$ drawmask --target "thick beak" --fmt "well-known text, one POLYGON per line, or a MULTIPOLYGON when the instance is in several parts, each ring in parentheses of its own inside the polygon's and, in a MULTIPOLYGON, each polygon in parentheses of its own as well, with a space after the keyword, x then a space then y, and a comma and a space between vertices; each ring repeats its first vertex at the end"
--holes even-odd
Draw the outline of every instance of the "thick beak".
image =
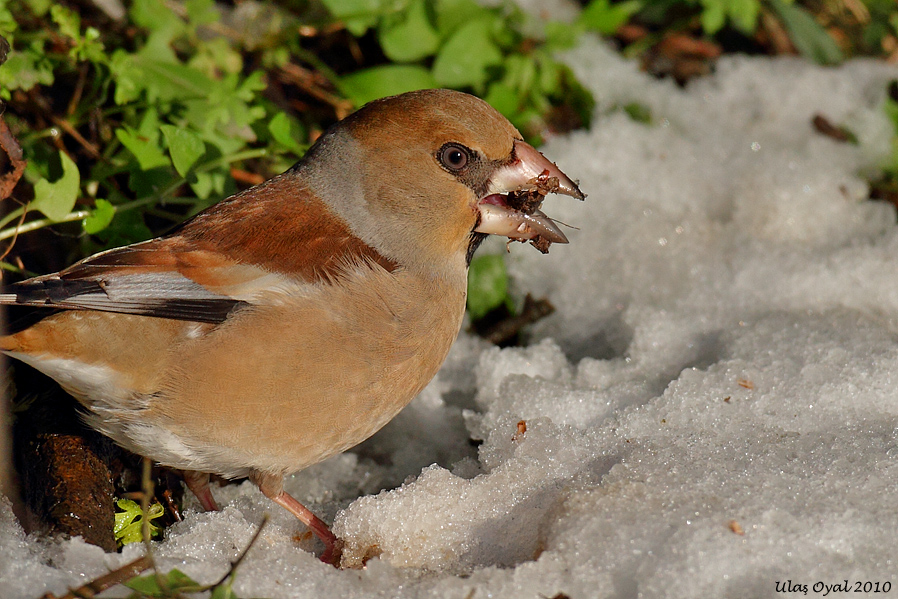
POLYGON ((542 198, 549 193, 563 194, 582 200, 586 197, 571 179, 533 147, 522 141, 515 141, 511 161, 497 169, 489 181, 487 194, 479 200, 480 221, 475 229, 476 232, 499 235, 522 241, 532 240, 538 237, 552 243, 568 243, 567 239, 554 222, 539 209, 542 198), (509 201, 508 193, 525 194, 538 201, 525 203, 532 205, 531 209, 514 207, 509 201))

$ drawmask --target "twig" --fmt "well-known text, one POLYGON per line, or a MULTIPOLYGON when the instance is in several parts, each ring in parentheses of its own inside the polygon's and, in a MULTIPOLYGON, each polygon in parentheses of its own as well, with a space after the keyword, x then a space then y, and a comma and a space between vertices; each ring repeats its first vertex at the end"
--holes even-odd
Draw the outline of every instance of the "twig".
POLYGON ((27 212, 23 210, 15 229, 15 233, 6 249, 0 257, 0 261, 4 260, 9 254, 15 245, 20 231, 25 219, 27 212))
POLYGON ((322 88, 316 81, 316 76, 319 72, 309 70, 297 65, 291 63, 287 63, 280 68, 280 76, 283 81, 295 84, 299 88, 316 98, 332 106, 338 118, 342 119, 350 113, 353 106, 350 101, 339 97, 322 88))
POLYGON ((75 89, 72 95, 66 112, 69 117, 73 115, 75 112, 81 99, 86 81, 88 69, 89 67, 87 63, 83 63, 79 71, 79 77, 76 84, 75 89))
POLYGON ((511 316, 497 322, 485 326, 481 325, 474 328, 478 334, 492 343, 498 345, 509 342, 526 326, 532 324, 554 312, 554 307, 547 299, 534 299, 529 293, 526 297, 520 314, 511 316))
POLYGON ((318 26, 308 25, 301 25, 297 27, 298 34, 302 37, 316 37, 328 35, 341 31, 345 29, 345 24, 341 22, 337 21, 318 26))
POLYGON ((136 576, 152 566, 153 562, 151 556, 143 556, 91 581, 80 587, 71 590, 65 595, 58 598, 53 595, 47 595, 45 599, 89 599, 109 588, 122 583, 136 576))
POLYGON ((257 173, 251 173, 245 170, 234 167, 231 167, 230 172, 232 178, 243 183, 247 183, 251 185, 257 185, 262 183, 265 179, 263 176, 257 173))
POLYGON ((52 119, 55 124, 61 128, 72 137, 90 154, 92 158, 106 162, 108 161, 93 144, 84 138, 70 122, 54 115, 52 119))
MULTIPOLYGON (((151 540, 151 536, 149 514, 149 508, 150 502, 154 494, 155 486, 152 479, 152 462, 148 457, 142 457, 142 486, 143 496, 141 499, 141 510, 142 514, 141 527, 141 531, 147 557, 149 557, 153 565, 156 582, 160 589, 167 594, 172 593, 164 576, 155 565, 153 558, 153 550, 151 540)), ((175 594, 177 598, 181 594, 175 594)))

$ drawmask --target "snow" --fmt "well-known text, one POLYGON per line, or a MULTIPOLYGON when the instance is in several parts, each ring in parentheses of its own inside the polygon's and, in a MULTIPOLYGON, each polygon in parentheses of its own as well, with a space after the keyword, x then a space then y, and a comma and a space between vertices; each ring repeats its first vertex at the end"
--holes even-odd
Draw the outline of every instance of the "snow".
MULTIPOLYGON (((898 291, 898 232, 894 207, 868 200, 864 176, 876 172, 891 151, 891 128, 881 109, 887 83, 898 71, 881 63, 854 61, 837 68, 819 68, 801 60, 723 57, 714 74, 685 88, 648 77, 596 40, 589 39, 565 58, 598 98, 594 127, 550 140, 542 150, 590 194, 586 202, 550 197, 545 212, 572 225, 569 246, 553 246, 548 256, 516 244, 507 259, 516 293, 549 298, 557 312, 533 327, 529 346, 501 350, 463 332, 438 377, 407 410, 365 445, 287 479, 287 490, 327 520, 345 541, 347 563, 366 568, 338 571, 316 561, 302 526, 248 484, 212 489, 224 510, 206 515, 194 507, 154 550, 162 569, 177 567, 202 582, 216 581, 245 547, 266 512, 272 520, 237 572, 235 590, 240 597, 556 597, 781 597, 786 582, 819 597, 834 583, 891 583, 898 593, 898 291), (854 132, 859 145, 838 143, 813 131, 810 120, 819 113, 854 132), (651 109, 651 124, 634 123, 620 108, 635 101, 651 109)), ((142 546, 109 555, 80 541, 25 536, 5 502, 0 508, 0 596, 27 599, 81 584, 143 553, 142 546)), ((505 251, 496 242, 485 251, 505 251)))

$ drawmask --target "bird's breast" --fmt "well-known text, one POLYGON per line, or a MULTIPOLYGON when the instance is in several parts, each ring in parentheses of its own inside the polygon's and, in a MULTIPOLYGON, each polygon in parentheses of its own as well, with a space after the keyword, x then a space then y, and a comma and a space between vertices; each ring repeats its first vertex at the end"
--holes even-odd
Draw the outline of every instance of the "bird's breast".
POLYGON ((179 467, 237 476, 251 469, 285 473, 296 471, 358 444, 391 420, 437 373, 457 335, 464 312, 465 286, 416 276, 404 271, 388 272, 378 268, 361 270, 358 275, 342 279, 339 285, 320 285, 312 292, 281 296, 238 313, 223 325, 202 337, 183 342, 173 355, 169 372, 149 406, 148 416, 156 425, 178 437, 188 449, 179 467))

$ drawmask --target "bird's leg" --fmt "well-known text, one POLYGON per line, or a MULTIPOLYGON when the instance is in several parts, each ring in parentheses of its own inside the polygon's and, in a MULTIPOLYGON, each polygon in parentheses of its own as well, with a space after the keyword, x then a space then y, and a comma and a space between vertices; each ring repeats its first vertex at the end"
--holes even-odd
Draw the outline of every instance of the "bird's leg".
POLYGON ((289 511, 310 529, 325 545, 325 550, 319 559, 338 568, 340 562, 342 545, 342 541, 335 536, 324 522, 294 498, 283 490, 283 477, 260 472, 254 470, 250 475, 250 480, 256 484, 265 496, 289 511))
POLYGON ((183 479, 188 488, 198 499, 206 512, 219 510, 218 506, 213 497, 209 486, 210 474, 195 471, 185 470, 182 473, 183 479))

